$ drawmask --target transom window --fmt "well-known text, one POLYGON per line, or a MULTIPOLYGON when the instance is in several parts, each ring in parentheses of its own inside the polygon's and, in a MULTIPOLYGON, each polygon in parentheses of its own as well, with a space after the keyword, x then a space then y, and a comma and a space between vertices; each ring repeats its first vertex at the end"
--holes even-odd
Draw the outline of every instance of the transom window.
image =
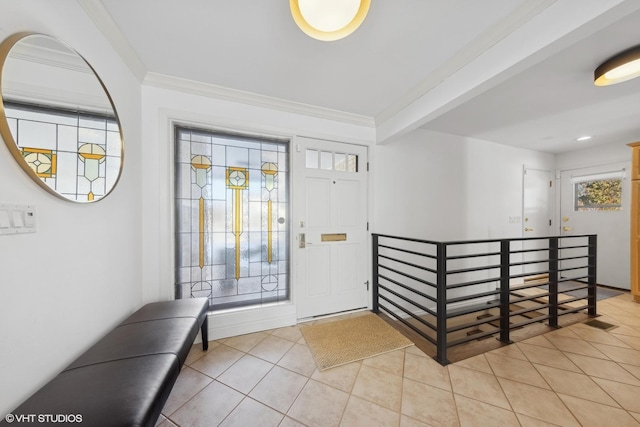
POLYGON ((289 166, 288 141, 234 135, 176 126, 175 151, 176 273, 176 294, 177 298, 208 297, 213 310, 281 301, 289 299, 289 211, 288 178, 289 166))
POLYGON ((312 149, 306 149, 306 168, 311 169, 317 169, 330 170, 342 172, 358 172, 358 156, 355 154, 316 150, 312 149))

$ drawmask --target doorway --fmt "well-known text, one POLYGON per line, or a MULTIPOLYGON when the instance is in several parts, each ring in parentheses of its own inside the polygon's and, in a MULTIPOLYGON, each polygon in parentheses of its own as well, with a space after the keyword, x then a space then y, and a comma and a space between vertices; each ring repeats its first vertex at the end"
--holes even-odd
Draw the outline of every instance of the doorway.
POLYGON ((312 317, 367 307, 368 298, 367 265, 368 256, 367 219, 368 184, 367 173, 367 147, 343 143, 299 137, 294 140, 293 161, 294 180, 292 188, 293 194, 294 266, 295 270, 294 299, 299 319, 312 317))

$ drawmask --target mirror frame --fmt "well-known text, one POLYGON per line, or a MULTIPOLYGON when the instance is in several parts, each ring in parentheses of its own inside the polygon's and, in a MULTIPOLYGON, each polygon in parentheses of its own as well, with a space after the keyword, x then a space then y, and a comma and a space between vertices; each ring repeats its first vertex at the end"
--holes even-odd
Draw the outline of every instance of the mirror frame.
POLYGON ((82 204, 98 202, 106 197, 116 188, 122 175, 124 160, 124 141, 121 122, 116 109, 112 98, 104 83, 96 71, 86 59, 74 49, 64 42, 52 36, 46 34, 34 32, 20 32, 7 37, 0 45, 0 135, 4 140, 6 145, 14 158, 27 175, 41 187, 51 194, 64 200, 82 204), (21 41, 26 38, 33 36, 42 36, 58 43, 77 55, 87 66, 91 71, 104 92, 112 109, 115 120, 118 126, 118 130, 120 145, 120 163, 117 176, 111 187, 107 189, 104 195, 94 200, 78 200, 69 198, 59 193, 44 182, 28 164, 24 159, 22 152, 9 127, 8 121, 5 110, 5 100, 3 94, 3 74, 5 63, 12 49, 21 41))

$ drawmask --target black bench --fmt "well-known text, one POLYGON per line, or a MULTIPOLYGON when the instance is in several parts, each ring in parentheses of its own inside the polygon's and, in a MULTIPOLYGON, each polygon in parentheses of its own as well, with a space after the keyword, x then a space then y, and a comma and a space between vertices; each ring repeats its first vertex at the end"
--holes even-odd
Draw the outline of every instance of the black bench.
MULTIPOLYGON (((127 318, 11 413, 14 418, 13 424, 26 425, 83 425, 99 427, 154 426, 177 378, 197 334, 201 329, 203 350, 208 350, 207 318, 208 298, 197 298, 147 304, 127 318)), ((6 417, 0 423, 8 425, 6 417)))

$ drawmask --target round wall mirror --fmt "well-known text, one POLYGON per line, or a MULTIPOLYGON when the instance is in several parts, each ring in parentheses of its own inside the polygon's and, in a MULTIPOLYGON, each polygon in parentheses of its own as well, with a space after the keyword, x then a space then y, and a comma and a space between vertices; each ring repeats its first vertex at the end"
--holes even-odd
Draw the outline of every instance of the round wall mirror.
POLYGON ((9 149, 24 171, 39 185, 56 196, 76 202, 95 202, 108 195, 116 185, 121 173, 123 160, 123 144, 118 117, 112 101, 103 83, 94 70, 77 52, 55 38, 41 34, 21 33, 10 37, 0 44, 0 133, 9 149))

